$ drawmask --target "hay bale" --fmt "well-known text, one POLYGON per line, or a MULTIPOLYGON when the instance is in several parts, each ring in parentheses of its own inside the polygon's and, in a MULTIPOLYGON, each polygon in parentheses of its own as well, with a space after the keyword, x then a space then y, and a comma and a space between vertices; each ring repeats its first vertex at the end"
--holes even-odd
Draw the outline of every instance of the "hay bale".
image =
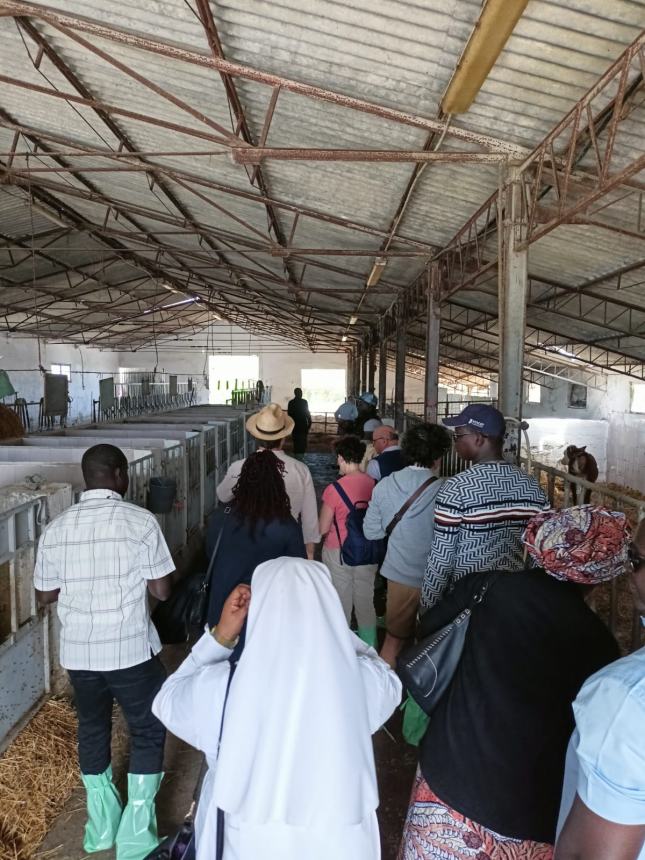
POLYGON ((0 404, 0 439, 10 439, 24 436, 24 428, 19 418, 15 412, 7 406, 0 404))
POLYGON ((77 720, 71 703, 50 698, 0 758, 0 860, 30 860, 45 837, 52 823, 79 782, 79 773, 76 740, 77 720))

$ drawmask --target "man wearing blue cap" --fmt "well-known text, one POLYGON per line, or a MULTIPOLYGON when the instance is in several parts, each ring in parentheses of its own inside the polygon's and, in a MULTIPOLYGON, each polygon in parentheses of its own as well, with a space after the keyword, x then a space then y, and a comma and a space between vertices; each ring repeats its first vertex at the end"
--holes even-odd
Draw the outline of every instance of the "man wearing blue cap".
POLYGON ((528 520, 536 513, 549 507, 548 500, 535 478, 503 459, 503 447, 506 425, 503 414, 493 407, 485 404, 471 404, 455 417, 444 419, 443 423, 453 430, 453 439, 457 456, 472 463, 470 468, 445 481, 436 497, 434 516, 434 532, 422 589, 421 604, 424 612, 437 602, 451 583, 472 572, 491 570, 509 571, 522 570, 525 565, 521 536, 528 520))

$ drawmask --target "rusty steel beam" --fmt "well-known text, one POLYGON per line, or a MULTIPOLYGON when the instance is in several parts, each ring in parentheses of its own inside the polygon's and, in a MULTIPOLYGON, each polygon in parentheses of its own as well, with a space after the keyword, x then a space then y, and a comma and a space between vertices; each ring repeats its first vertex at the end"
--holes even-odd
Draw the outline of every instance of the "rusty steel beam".
MULTIPOLYGON (((116 57, 84 39, 76 33, 54 22, 50 22, 51 26, 82 47, 98 56, 103 60, 154 93, 215 131, 231 145, 243 146, 243 142, 224 127, 190 105, 120 61, 116 57)), ((34 26, 27 20, 23 18, 18 18, 18 23, 27 30, 35 40, 41 39, 44 44, 48 44, 34 26)), ((58 55, 50 48, 54 55, 58 55)), ((48 53, 46 47, 44 52, 48 53)))
POLYGON ((434 162, 438 163, 481 164, 496 164, 509 162, 509 157, 506 153, 437 151, 377 150, 282 148, 259 147, 244 149, 232 147, 231 152, 234 163, 244 165, 256 165, 268 160, 292 160, 334 162, 374 162, 387 163, 416 162, 423 163, 434 162))
MULTIPOLYGON (((330 103, 397 123, 431 131, 443 131, 444 122, 408 113, 266 72, 189 49, 161 42, 85 18, 59 12, 51 7, 11 0, 3 0, 0 15, 32 17, 71 30, 84 33, 133 48, 199 66, 214 69, 227 75, 282 89, 311 99, 330 103)), ((476 133, 451 125, 447 133, 451 137, 497 152, 502 152, 514 157, 525 157, 529 154, 525 148, 512 143, 476 133)))
MULTIPOLYGON (((21 24, 43 52, 84 99, 95 102, 93 95, 78 78, 39 31, 27 20, 21 24)), ((93 107, 96 113, 112 132, 126 150, 133 152, 138 149, 111 117, 99 108, 93 107)), ((157 183, 160 189, 181 215, 185 222, 199 233, 190 213, 179 200, 163 179, 157 177, 157 183)), ((234 268, 210 238, 201 236, 222 263, 226 264, 233 278, 234 268)), ((88 49, 96 52, 106 60, 105 53, 86 42, 75 34, 70 34, 72 38, 79 42, 88 49)), ((138 80, 142 77, 119 62, 110 60, 123 72, 130 71, 133 77, 138 80)), ((150 240, 158 246, 163 247, 163 243, 159 242, 155 237, 148 233, 150 240)), ((152 83, 151 88, 159 94, 168 94, 152 83)), ((83 177, 84 184, 92 190, 97 190, 83 177)), ((130 220, 140 230, 141 226, 129 215, 130 220)), ((169 96, 169 100, 175 102, 179 100, 169 96)), ((138 158, 145 165, 145 159, 138 158)), ((195 113, 191 107, 188 112, 195 113)))
POLYGON ((148 115, 118 107, 95 99, 88 99, 76 94, 53 89, 34 83, 4 75, 0 75, 0 82, 18 88, 89 108, 101 110, 110 115, 120 116, 143 123, 163 128, 176 133, 197 138, 214 143, 220 143, 227 145, 226 141, 210 133, 148 115))
MULTIPOLYGON (((246 148, 254 148, 255 142, 233 78, 220 69, 220 76, 226 92, 227 98, 237 122, 237 128, 246 148)), ((199 15, 213 58, 220 60, 225 59, 223 50, 216 24, 211 9, 209 0, 196 0, 199 15)), ((303 301, 299 281, 288 259, 284 260, 284 270, 291 285, 296 308, 302 315, 302 322, 305 323, 304 315, 307 301, 303 301)), ((267 203, 265 207, 269 225, 279 246, 286 247, 287 241, 276 211, 272 205, 267 203)), ((280 86, 273 88, 261 133, 262 143, 266 140, 280 91, 280 86)), ((263 196, 269 197, 267 181, 258 163, 250 178, 251 184, 257 183, 263 196)), ((306 335, 311 347, 315 347, 315 340, 310 338, 305 325, 306 335)))
MULTIPOLYGON (((233 196, 258 205, 270 204, 275 208, 292 213, 298 217, 304 217, 330 224, 350 230, 382 238, 389 238, 389 233, 359 222, 339 217, 317 210, 293 204, 283 200, 228 186, 213 181, 201 176, 156 163, 150 163, 150 170, 161 175, 166 175, 172 179, 179 178, 190 184, 195 184, 228 196, 233 196)), ((130 157, 130 153, 117 153, 104 148, 90 147, 56 134, 20 124, 5 121, 0 118, 0 126, 25 134, 30 137, 54 142, 71 147, 89 156, 121 159, 130 157)), ((399 243, 421 248, 433 249, 431 245, 396 233, 393 239, 399 243)), ((138 155, 164 155, 164 153, 134 153, 138 155)), ((52 155, 65 155, 66 153, 52 152, 52 155)))

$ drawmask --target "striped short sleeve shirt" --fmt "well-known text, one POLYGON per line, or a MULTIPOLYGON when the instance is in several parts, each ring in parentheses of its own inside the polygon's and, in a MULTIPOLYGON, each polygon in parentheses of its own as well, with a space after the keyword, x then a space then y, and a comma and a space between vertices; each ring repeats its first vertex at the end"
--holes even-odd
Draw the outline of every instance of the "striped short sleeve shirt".
POLYGON ((127 668, 146 661, 161 650, 161 643, 150 616, 146 581, 161 578, 174 570, 174 564, 156 518, 144 509, 124 501, 117 493, 107 490, 89 490, 81 495, 79 503, 65 511, 46 527, 40 539, 34 575, 34 588, 44 591, 60 589, 57 608, 61 626, 60 663, 66 669, 105 671, 127 668))

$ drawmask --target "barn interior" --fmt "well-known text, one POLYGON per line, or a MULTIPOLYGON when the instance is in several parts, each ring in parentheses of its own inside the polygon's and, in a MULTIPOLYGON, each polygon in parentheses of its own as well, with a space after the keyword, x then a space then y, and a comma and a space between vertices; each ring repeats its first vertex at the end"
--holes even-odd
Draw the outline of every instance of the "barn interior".
MULTIPOLYGON (((377 0, 367 1, 155 0, 140 4, 111 0, 61 0, 56 4, 0 0, 0 403, 0 741, 6 750, 51 694, 64 692, 64 679, 56 663, 55 615, 37 608, 31 582, 36 540, 46 522, 73 502, 82 488, 80 457, 93 440, 119 442, 132 466, 131 501, 148 506, 151 479, 172 479, 182 502, 158 517, 180 569, 193 563, 205 519, 216 505, 215 486, 230 463, 252 450, 244 420, 264 402, 286 405, 298 385, 310 403, 319 449, 308 462, 325 476, 336 407, 368 390, 378 395, 379 409, 400 431, 420 420, 437 421, 471 402, 496 403, 517 431, 516 457, 541 480, 554 504, 568 504, 585 480, 570 477, 561 461, 567 445, 586 446, 599 463, 595 499, 641 520, 645 507, 645 4, 640 0, 377 0)), ((54 860, 75 856, 56 821, 14 857, 28 860, 38 849, 54 860)), ((629 648, 641 643, 624 596, 611 590, 606 611, 629 648)), ((395 839, 385 834, 384 857, 395 857, 395 839)))

